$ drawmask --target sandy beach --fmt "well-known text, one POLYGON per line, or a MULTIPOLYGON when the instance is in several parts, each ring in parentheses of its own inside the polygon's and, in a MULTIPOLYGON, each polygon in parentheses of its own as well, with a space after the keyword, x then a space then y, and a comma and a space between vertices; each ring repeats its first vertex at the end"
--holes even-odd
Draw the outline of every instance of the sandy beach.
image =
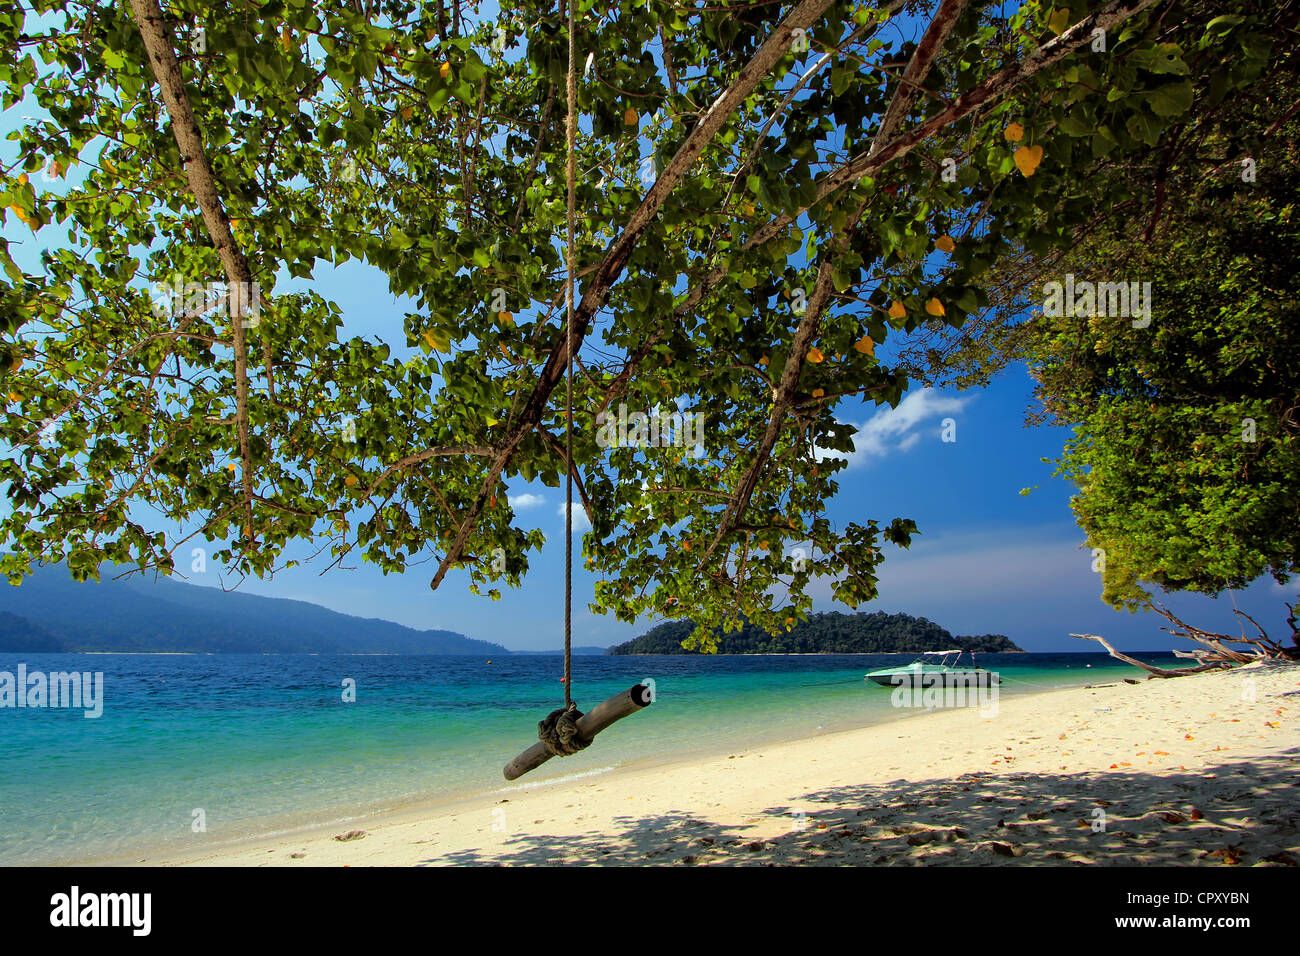
POLYGON ((1300 667, 1273 664, 1179 678, 1064 690, 1001 701, 996 716, 983 717, 978 709, 936 710, 891 723, 794 742, 538 785, 453 804, 371 818, 360 832, 332 827, 172 857, 140 860, 147 865, 340 866, 603 864, 700 865, 1294 865, 1300 861, 1300 737, 1300 667))

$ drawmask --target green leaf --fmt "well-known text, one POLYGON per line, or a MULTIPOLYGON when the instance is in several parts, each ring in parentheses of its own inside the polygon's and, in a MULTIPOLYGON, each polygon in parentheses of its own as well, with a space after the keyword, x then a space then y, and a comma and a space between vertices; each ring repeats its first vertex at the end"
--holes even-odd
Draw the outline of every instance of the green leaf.
POLYGON ((1194 93, 1191 81, 1182 83, 1166 85, 1146 94, 1146 99, 1153 112, 1162 117, 1170 117, 1180 115, 1188 111, 1192 105, 1194 93))

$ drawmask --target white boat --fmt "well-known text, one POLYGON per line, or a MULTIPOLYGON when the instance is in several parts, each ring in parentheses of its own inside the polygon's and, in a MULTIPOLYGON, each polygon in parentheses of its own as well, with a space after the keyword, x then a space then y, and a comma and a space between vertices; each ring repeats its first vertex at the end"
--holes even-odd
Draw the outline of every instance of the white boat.
POLYGON ((883 686, 934 687, 991 685, 999 682, 998 674, 975 665, 974 654, 960 649, 923 652, 921 657, 906 666, 881 669, 866 674, 863 678, 883 686), (970 653, 971 663, 969 667, 952 666, 948 662, 950 656, 956 665, 963 653, 970 653), (935 663, 924 661, 925 657, 938 657, 939 661, 935 663))

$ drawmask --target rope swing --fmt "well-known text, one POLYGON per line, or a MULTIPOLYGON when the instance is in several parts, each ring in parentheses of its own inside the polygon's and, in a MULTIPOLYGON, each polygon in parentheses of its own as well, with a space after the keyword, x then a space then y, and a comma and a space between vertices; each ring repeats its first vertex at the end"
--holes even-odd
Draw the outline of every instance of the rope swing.
POLYGON ((552 712, 538 724, 538 742, 505 766, 504 775, 507 780, 513 780, 554 756, 568 756, 588 747, 596 734, 618 720, 648 705, 652 701, 651 689, 639 683, 598 705, 587 715, 579 711, 571 696, 572 570, 573 443, 573 328, 575 309, 575 283, 576 209, 575 190, 576 168, 576 46, 575 42, 576 0, 568 0, 568 47, 566 141, 567 244, 566 253, 566 400, 565 431, 566 475, 564 624, 564 706, 552 712))

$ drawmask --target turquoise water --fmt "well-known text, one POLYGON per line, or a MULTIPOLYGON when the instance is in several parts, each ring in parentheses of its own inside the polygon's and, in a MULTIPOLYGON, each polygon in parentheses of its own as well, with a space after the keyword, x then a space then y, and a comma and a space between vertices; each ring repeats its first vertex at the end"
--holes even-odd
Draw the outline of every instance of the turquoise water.
MULTIPOLYGON (((139 859, 323 823, 361 821, 374 812, 446 801, 576 774, 601 773, 644 762, 729 750, 906 717, 915 712, 891 706, 891 691, 862 680, 864 672, 912 659, 899 655, 578 657, 574 662, 575 700, 588 707, 645 678, 655 680, 656 703, 605 731, 591 748, 507 784, 500 767, 536 739, 536 721, 563 702, 562 661, 559 657, 447 657, 70 655, 0 655, 0 671, 102 671, 103 714, 94 720, 73 709, 0 708, 0 865, 139 859), (355 702, 344 702, 344 680, 355 680, 355 702), (206 831, 194 832, 195 810, 202 810, 206 831)), ((1140 675, 1104 654, 979 655, 979 664, 1003 674, 1002 697, 1140 675)), ((1170 665, 1171 655, 1142 655, 1170 665)))

